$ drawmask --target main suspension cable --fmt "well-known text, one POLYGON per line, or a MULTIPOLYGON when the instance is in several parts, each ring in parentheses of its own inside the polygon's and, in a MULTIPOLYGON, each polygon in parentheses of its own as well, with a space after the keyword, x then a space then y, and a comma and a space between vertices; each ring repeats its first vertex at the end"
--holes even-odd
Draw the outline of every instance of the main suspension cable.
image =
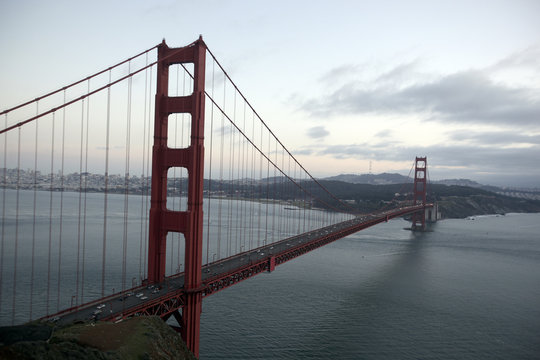
POLYGON ((158 44, 138 54, 116 64, 84 78, 80 80, 63 87, 50 92, 44 95, 31 100, 0 112, 0 115, 6 114, 10 112, 46 98, 58 93, 64 90, 64 91, 72 87, 98 76, 126 63, 142 55, 146 54, 155 49, 160 45, 158 44))

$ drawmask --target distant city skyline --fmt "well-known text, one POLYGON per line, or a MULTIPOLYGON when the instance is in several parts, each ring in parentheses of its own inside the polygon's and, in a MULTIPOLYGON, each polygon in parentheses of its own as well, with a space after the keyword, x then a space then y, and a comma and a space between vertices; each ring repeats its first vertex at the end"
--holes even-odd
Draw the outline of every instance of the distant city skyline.
MULTIPOLYGON (((37 189, 48 191, 51 186, 51 175, 54 190, 77 191, 81 189, 103 190, 105 186, 105 175, 101 173, 84 172, 80 173, 74 172, 63 172, 59 170, 53 174, 31 169, 8 169, 4 174, 4 168, 0 168, 0 178, 6 176, 5 183, 7 188, 16 189, 19 185, 20 189, 33 189, 35 184, 37 189)), ((338 181, 355 184, 365 184, 378 185, 399 184, 407 182, 413 183, 413 174, 405 175, 397 173, 385 173, 341 174, 323 178, 315 178, 320 180, 338 181)), ((505 194, 496 189, 510 191, 516 190, 520 193, 534 193, 533 199, 540 199, 540 188, 514 187, 493 187, 488 184, 482 184, 470 179, 457 178, 433 180, 428 179, 428 183, 437 183, 442 184, 485 188, 489 191, 494 191, 500 194, 505 194)), ((286 178, 282 175, 257 178, 244 177, 240 178, 209 178, 205 175, 204 180, 211 180, 216 182, 252 184, 265 183, 269 180, 286 178)), ((138 192, 149 188, 152 176, 138 173, 129 173, 128 185, 131 190, 138 192)), ((108 173, 108 179, 109 189, 124 189, 126 182, 126 174, 116 173, 108 173)), ((170 172, 168 177, 169 181, 168 187, 174 187, 174 181, 186 181, 188 177, 186 172, 170 172)), ((507 196, 521 197, 508 193, 507 196)), ((294 180, 305 181, 303 177, 294 180)))
MULTIPOLYGON (((167 0, 158 3, 141 1, 85 2, 28 0, 1 2, 0 7, 0 44, 3 50, 0 69, 0 111, 81 78, 150 47, 165 38, 170 47, 183 46, 195 40, 200 34, 251 103, 284 144, 315 177, 325 177, 347 173, 394 172, 406 175, 415 156, 427 156, 432 179, 466 178, 486 184, 501 186, 540 187, 540 8, 540 3, 532 0, 504 1, 455 1, 450 3, 425 1, 361 1, 231 2, 203 1, 195 2, 167 0)), ((110 172, 122 173, 122 160, 117 167, 110 172)))

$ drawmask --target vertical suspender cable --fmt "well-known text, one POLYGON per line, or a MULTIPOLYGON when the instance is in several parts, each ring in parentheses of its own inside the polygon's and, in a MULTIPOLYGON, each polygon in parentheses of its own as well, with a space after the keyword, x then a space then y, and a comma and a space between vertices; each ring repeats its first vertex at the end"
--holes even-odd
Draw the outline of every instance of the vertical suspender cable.
MULTIPOLYGON (((61 269, 62 247, 63 223, 63 206, 64 184, 64 172, 65 150, 65 127, 66 107, 63 108, 62 123, 62 134, 61 157, 60 184, 60 206, 59 229, 58 269, 57 288, 57 305, 56 311, 60 311, 60 300, 61 278, 61 269)), ((66 90, 64 90, 64 105, 66 102, 66 90)))
POLYGON ((51 156, 50 179, 50 190, 49 207, 49 229, 48 252, 47 291, 46 314, 49 314, 50 288, 51 274, 51 262, 52 240, 52 236, 53 218, 52 214, 53 206, 53 198, 54 168, 54 163, 55 123, 55 114, 53 111, 52 122, 52 130, 51 134, 52 138, 51 143, 51 156))
MULTIPOLYGON (((150 161, 151 145, 150 147, 151 140, 151 136, 152 132, 151 130, 152 96, 148 96, 148 119, 149 123, 148 125, 147 140, 146 167, 147 174, 146 179, 146 183, 145 190, 146 188, 145 215, 145 237, 143 263, 143 272, 144 270, 143 278, 146 278, 147 274, 147 260, 148 238, 148 230, 149 202, 148 200, 149 194, 148 190, 150 186, 150 176, 151 170, 150 161)), ((152 76, 154 72, 150 71, 149 82, 149 94, 153 93, 152 92, 152 76)))
MULTIPOLYGON (((33 291, 34 283, 35 261, 35 252, 36 230, 36 217, 37 195, 37 169, 38 147, 38 138, 39 132, 38 125, 39 119, 36 119, 35 124, 35 143, 34 145, 35 149, 34 156, 34 181, 33 188, 34 186, 33 197, 33 213, 32 236, 32 242, 31 265, 30 285, 29 316, 29 320, 32 320, 33 306, 33 291)), ((36 114, 39 114, 39 101, 36 101, 36 114)))
MULTIPOLYGON (((253 231, 254 224, 253 221, 255 201, 256 201, 255 196, 255 184, 254 186, 255 178, 255 149, 252 147, 248 147, 248 150, 251 149, 251 158, 250 162, 251 172, 250 176, 251 180, 250 194, 250 226, 249 241, 249 245, 248 249, 250 250, 252 249, 253 231)), ((254 118, 252 118, 252 138, 255 142, 255 127, 254 118)), ((246 141, 246 146, 249 146, 247 142, 246 141)))
MULTIPOLYGON (((131 113, 132 91, 132 83, 133 77, 128 78, 127 105, 126 128, 126 136, 125 167, 124 190, 124 220, 123 243, 122 250, 123 248, 122 261, 122 291, 126 290, 127 264, 128 229, 129 211, 129 196, 130 174, 130 146, 131 124, 131 113)), ((131 61, 128 64, 128 73, 131 73, 131 61)))
MULTIPOLYGON (((259 223, 257 227, 258 231, 257 238, 257 247, 261 246, 260 245, 261 233, 262 208, 262 204, 261 201, 263 197, 262 195, 263 179, 263 160, 262 162, 263 156, 261 151, 259 158, 259 192, 257 195, 257 199, 259 203, 259 223)), ((261 148, 262 150, 263 142, 263 128, 261 123, 261 148)))
MULTIPOLYGON (((7 131, 4 135, 4 144, 3 167, 3 185, 2 208, 2 228, 1 232, 0 255, 0 312, 2 308, 3 280, 4 251, 5 233, 5 217, 6 215, 5 210, 6 206, 5 206, 7 182, 7 131)), ((8 116, 6 112, 5 117, 5 128, 7 128, 8 120, 8 116)))
MULTIPOLYGON (((241 252, 243 245, 243 234, 242 221, 244 216, 243 211, 243 205, 244 201, 240 199, 242 192, 243 194, 242 188, 245 192, 244 185, 244 170, 245 166, 244 161, 244 145, 245 139, 240 133, 238 137, 239 137, 238 146, 239 147, 238 154, 238 170, 237 175, 238 181, 238 196, 237 205, 236 228, 236 232, 238 240, 238 245, 239 247, 237 251, 241 252)), ((244 105, 243 120, 243 127, 245 130, 245 107, 244 105)))
MULTIPOLYGON (((296 215, 299 211, 294 211, 288 218, 288 236, 292 236, 296 235, 295 228, 296 215)), ((295 200, 296 200, 296 190, 291 182, 289 182, 289 186, 290 202, 292 206, 296 209, 297 204, 295 200)), ((291 170, 291 165, 290 160, 292 159, 288 156, 288 166, 289 176, 295 181, 299 181, 296 177, 296 169, 295 166, 292 172, 291 170)))
MULTIPOLYGON (((206 263, 209 263, 210 234, 211 212, 211 203, 212 169, 213 147, 213 135, 214 109, 214 105, 212 102, 211 106, 210 127, 210 132, 209 165, 208 185, 207 198, 208 203, 207 210, 207 214, 208 218, 207 223, 206 256, 206 263)), ((214 96, 215 72, 215 61, 213 61, 212 68, 212 74, 211 93, 212 99, 214 96)))
MULTIPOLYGON (((309 198, 308 199, 307 193, 304 192, 304 203, 303 220, 303 224, 302 232, 304 233, 306 232, 308 228, 306 228, 306 216, 308 212, 308 209, 311 209, 309 198)), ((307 186, 307 182, 305 178, 304 179, 304 186, 307 186)), ((304 175, 306 174, 304 173, 303 173, 304 175)))
MULTIPOLYGON (((292 232, 291 229, 291 225, 294 220, 294 214, 296 213, 292 212, 294 213, 290 215, 292 216, 287 216, 286 223, 287 225, 286 230, 288 234, 286 236, 290 236, 292 232)), ((291 198, 290 199, 291 205, 293 206, 295 205, 294 200, 294 190, 295 190, 292 186, 292 184, 289 180, 288 185, 288 193, 291 198)), ((288 158, 288 172, 289 176, 293 178, 295 181, 295 173, 294 175, 291 173, 290 158, 289 156, 288 158)))
MULTIPOLYGON (((313 228, 312 224, 312 220, 313 218, 313 223, 316 219, 316 211, 314 208, 315 202, 315 198, 313 197, 309 199, 311 203, 311 205, 310 209, 311 209, 310 213, 308 217, 308 229, 310 232, 313 228)), ((314 182, 310 179, 307 178, 308 184, 310 188, 310 193, 313 194, 313 188, 314 182)))
MULTIPOLYGON (((302 204, 300 198, 295 197, 295 202, 299 208, 296 212, 298 215, 297 223, 295 227, 295 231, 297 235, 301 233, 300 227, 301 221, 301 211, 304 207, 305 209, 305 204, 302 204)), ((302 178, 298 178, 297 171, 297 166, 295 162, 294 165, 294 176, 300 183, 302 178)))
MULTIPOLYGON (((282 233, 287 233, 289 229, 287 229, 289 221, 289 217, 285 215, 284 205, 286 205, 288 201, 289 192, 288 192, 290 181, 286 181, 287 179, 285 176, 282 183, 283 200, 283 204, 280 208, 280 216, 282 224, 280 227, 282 231, 278 239, 284 234, 282 233)), ((286 162, 284 149, 282 147, 282 164, 281 169, 285 172, 285 162, 286 162)), ((291 177, 290 168, 286 172, 287 176, 291 177)))
MULTIPOLYGON (((140 223, 139 238, 139 252, 138 261, 139 259, 138 277, 141 278, 142 276, 142 258, 143 236, 144 221, 143 223, 144 215, 144 209, 145 191, 144 187, 145 171, 145 158, 144 158, 146 146, 146 125, 147 127, 146 118, 147 93, 148 69, 145 73, 143 115, 143 126, 142 149, 142 153, 141 160, 142 158, 141 185, 141 200, 140 215, 139 219, 140 223)), ((146 56, 146 65, 148 62, 148 56, 146 56)))
POLYGON ((13 282, 12 299, 12 325, 14 325, 16 312, 16 296, 17 274, 18 246, 19 215, 19 210, 20 170, 20 163, 21 141, 21 129, 19 126, 18 131, 18 139, 17 162, 17 179, 16 210, 15 229, 14 264, 13 282))
MULTIPOLYGON (((233 221, 232 217, 234 196, 235 192, 234 183, 234 171, 233 167, 235 163, 235 149, 234 145, 235 141, 235 131, 231 123, 230 128, 231 128, 230 135, 232 138, 229 139, 230 143, 229 148, 230 148, 229 153, 229 173, 230 193, 231 191, 230 198, 228 201, 228 252, 227 256, 232 256, 232 245, 233 241, 232 236, 232 227, 233 221)), ((234 99, 233 108, 233 121, 237 122, 236 121, 236 90, 233 97, 234 99)), ((235 243, 236 245, 236 238, 235 243)))
POLYGON ((277 164, 273 166, 274 173, 273 176, 273 187, 274 193, 273 200, 272 223, 271 232, 272 236, 272 240, 266 242, 266 244, 274 241, 276 230, 276 217, 278 213, 279 209, 279 196, 276 184, 278 180, 277 177, 278 152, 278 144, 276 140, 275 145, 275 158, 274 163, 277 164))
MULTIPOLYGON (((138 273, 139 277, 139 281, 143 277, 142 273, 143 251, 143 237, 147 236, 144 230, 144 212, 146 195, 145 176, 146 165, 145 161, 146 147, 147 145, 146 140, 147 124, 147 110, 148 88, 148 69, 145 70, 144 96, 143 119, 143 138, 142 157, 141 188, 141 203, 140 220, 139 243, 139 269, 138 273)), ((148 52, 146 55, 146 65, 148 65, 148 52)))
MULTIPOLYGON (((304 192, 304 201, 306 205, 306 210, 304 211, 303 224, 303 232, 305 232, 310 231, 309 222, 309 221, 312 216, 313 211, 312 210, 312 198, 311 193, 307 194, 309 193, 304 192)), ((305 185, 304 186, 309 189, 309 182, 310 180, 305 172, 303 172, 303 180, 305 185)))
MULTIPOLYGON (((106 152, 105 160, 104 193, 104 210, 103 231, 102 254, 102 268, 101 291, 101 296, 104 297, 105 293, 105 283, 106 261, 107 218, 108 202, 108 196, 109 164, 109 158, 110 126, 110 113, 111 91, 111 87, 108 87, 107 92, 107 101, 106 124, 106 144, 105 148, 106 152)), ((109 71, 109 84, 111 81, 111 71, 109 71)))
MULTIPOLYGON (((243 138, 242 145, 242 164, 243 164, 241 177, 242 181, 242 186, 244 190, 244 194, 247 194, 248 189, 247 186, 247 182, 244 180, 249 176, 248 173, 249 168, 248 166, 249 158, 247 146, 247 141, 243 138)), ((246 204, 247 196, 244 195, 244 198, 241 205, 241 211, 242 215, 240 219, 240 228, 242 232, 241 243, 244 247, 243 250, 246 251, 246 232, 244 224, 245 209, 248 204, 246 204)), ((244 123, 244 129, 246 126, 246 105, 244 101, 243 121, 244 123)), ((250 212, 249 216, 250 220, 250 229, 251 227, 252 213, 250 212)))
MULTIPOLYGON (((241 234, 239 234, 239 228, 238 223, 240 215, 239 212, 239 207, 241 202, 239 198, 240 196, 240 168, 242 167, 241 150, 240 144, 241 142, 241 134, 238 134, 238 142, 236 143, 233 135, 233 142, 235 142, 233 145, 233 160, 234 158, 234 153, 238 143, 237 158, 236 163, 234 160, 232 161, 233 165, 231 166, 236 166, 237 168, 236 192, 233 192, 233 200, 234 198, 234 193, 238 194, 236 197, 236 204, 235 229, 235 233, 234 237, 235 243, 235 248, 234 253, 238 253, 238 250, 241 249, 241 234)), ((236 122, 236 117, 237 99, 235 91, 234 100, 234 106, 235 120, 236 122)), ((235 171, 233 167, 233 177, 235 171)), ((235 133, 235 129, 232 129, 235 133)), ((234 179, 233 182, 234 185, 234 179)))
MULTIPOLYGON (((217 252, 217 259, 221 259, 221 238, 222 216, 222 206, 223 184, 223 163, 224 141, 224 135, 225 137, 224 128, 224 120, 225 116, 222 112, 221 121, 221 136, 220 143, 221 141, 220 154, 220 164, 219 171, 220 175, 219 186, 219 194, 218 217, 218 234, 217 239, 218 243, 217 252)), ((226 98, 226 80, 224 75, 223 100, 223 108, 225 108, 226 98)))
MULTIPOLYGON (((82 263, 81 286, 81 303, 84 303, 84 294, 85 272, 85 265, 86 243, 86 229, 87 207, 87 200, 88 170, 88 158, 89 136, 90 110, 90 99, 88 97, 86 107, 86 129, 85 152, 85 161, 84 159, 85 167, 84 188, 83 220, 83 228, 82 235, 83 233, 82 246, 82 263)), ((87 89, 88 93, 90 93, 90 80, 88 80, 87 89)))
POLYGON ((77 249, 76 272, 76 286, 75 303, 77 307, 79 303, 79 292, 80 270, 80 261, 81 241, 82 219, 82 205, 83 183, 83 160, 84 138, 84 120, 85 102, 85 98, 81 102, 81 114, 80 135, 79 166, 79 183, 78 206, 78 214, 77 237, 77 249))
MULTIPOLYGON (((266 211, 265 218, 266 216, 265 227, 265 232, 264 237, 263 244, 265 244, 268 236, 268 221, 269 201, 270 179, 270 163, 267 159, 267 165, 266 194, 266 211)), ((271 138, 269 133, 268 140, 268 156, 270 156, 271 148, 271 142, 270 144, 271 138)))
MULTIPOLYGON (((249 150, 247 141, 243 138, 242 147, 243 160, 242 177, 242 184, 244 189, 244 193, 247 194, 248 188, 246 179, 249 175, 250 163, 249 150)), ((241 230, 243 233, 242 239, 242 243, 244 247, 244 251, 246 251, 246 231, 244 223, 244 219, 246 216, 246 207, 252 203, 246 203, 247 199, 243 199, 241 206, 241 210, 242 214, 240 226, 241 230)), ((244 128, 246 125, 246 105, 244 101, 244 128)), ((253 215, 250 212, 250 221, 253 215)), ((247 223, 247 217, 245 222, 247 223)))
MULTIPOLYGON (((284 217, 283 218, 284 207, 283 205, 286 199, 286 189, 287 185, 285 176, 284 178, 283 176, 283 180, 280 181, 280 189, 281 196, 280 201, 278 205, 278 219, 279 221, 278 226, 279 230, 277 239, 279 239, 282 235, 285 230, 284 231, 286 224, 284 217)), ((281 165, 280 169, 284 169, 284 158, 285 154, 282 148, 281 165)))
MULTIPOLYGON (((230 129, 228 139, 229 143, 228 160, 228 189, 226 190, 228 199, 227 202, 227 257, 231 255, 231 245, 232 239, 231 235, 232 227, 232 204, 234 192, 234 185, 232 173, 232 169, 234 160, 234 151, 233 146, 235 133, 232 124, 229 123, 230 129)), ((233 121, 236 121, 235 116, 236 104, 233 104, 233 121)))
MULTIPOLYGON (((139 243, 139 261, 138 278, 141 279, 142 277, 142 265, 143 241, 143 237, 147 235, 143 232, 144 226, 144 208, 146 188, 145 185, 145 156, 146 148, 147 114, 146 109, 147 105, 148 87, 148 68, 145 71, 144 95, 143 116, 143 141, 142 154, 141 158, 142 160, 141 183, 141 197, 140 220, 139 243)), ((145 58, 146 62, 145 65, 148 65, 148 55, 147 53, 145 58)))

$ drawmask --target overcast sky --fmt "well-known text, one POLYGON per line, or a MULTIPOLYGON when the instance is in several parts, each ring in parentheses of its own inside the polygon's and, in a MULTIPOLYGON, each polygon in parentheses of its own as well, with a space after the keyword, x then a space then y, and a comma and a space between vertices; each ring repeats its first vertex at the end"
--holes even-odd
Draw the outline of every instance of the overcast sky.
POLYGON ((205 1, 49 1, 5 0, 0 2, 0 108, 4 109, 107 67, 158 43, 164 38, 171 47, 185 46, 202 34, 205 41, 249 100, 282 141, 315 176, 329 176, 341 173, 367 173, 371 162, 372 172, 399 172, 406 175, 415 156, 427 156, 431 179, 466 178, 494 185, 540 186, 540 0, 487 1, 205 1))

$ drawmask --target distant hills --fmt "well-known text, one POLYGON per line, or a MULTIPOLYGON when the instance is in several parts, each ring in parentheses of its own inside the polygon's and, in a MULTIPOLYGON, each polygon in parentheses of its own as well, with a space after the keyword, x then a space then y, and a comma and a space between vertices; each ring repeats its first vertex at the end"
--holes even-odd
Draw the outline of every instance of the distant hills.
POLYGON ((414 179, 395 173, 384 173, 380 174, 363 174, 359 175, 355 174, 342 174, 335 176, 325 178, 322 180, 335 181, 340 181, 355 184, 385 185, 395 184, 412 183, 414 179))
MULTIPOLYGON (((447 180, 440 183, 432 182, 428 185, 428 202, 437 202, 443 218, 465 218, 469 216, 487 214, 503 214, 513 212, 540 212, 540 191, 531 190, 530 192, 510 190, 491 187, 499 191, 485 190, 477 186, 454 185, 454 183, 462 183, 463 180, 447 180), (446 186, 445 182, 451 184, 446 186)), ((319 180, 331 193, 346 201, 361 212, 370 212, 392 203, 396 204, 400 201, 410 199, 411 185, 412 180, 408 179, 407 183, 373 185, 347 182, 335 180, 319 180)), ((389 177, 385 174, 381 174, 384 180, 388 181, 389 177)), ((469 180, 464 181, 470 185, 475 183, 469 180)))
MULTIPOLYGON (((504 188, 488 185, 481 184, 475 181, 468 179, 455 179, 431 180, 428 179, 431 184, 437 184, 449 186, 454 186, 469 187, 483 190, 502 195, 519 198, 536 200, 540 200, 540 189, 504 188)), ((413 178, 408 177, 395 173, 383 173, 379 174, 342 174, 335 176, 325 178, 322 180, 335 181, 340 181, 353 184, 386 185, 409 183, 413 183, 413 178)))
MULTIPOLYGON (((414 178, 395 173, 382 173, 380 174, 342 174, 335 176, 324 178, 322 180, 337 181, 341 181, 356 184, 385 185, 395 184, 412 183, 414 178)), ((448 185, 465 186, 479 188, 487 187, 492 189, 496 189, 496 187, 479 184, 478 182, 468 179, 446 179, 435 181, 431 180, 430 182, 439 184, 448 185)))

